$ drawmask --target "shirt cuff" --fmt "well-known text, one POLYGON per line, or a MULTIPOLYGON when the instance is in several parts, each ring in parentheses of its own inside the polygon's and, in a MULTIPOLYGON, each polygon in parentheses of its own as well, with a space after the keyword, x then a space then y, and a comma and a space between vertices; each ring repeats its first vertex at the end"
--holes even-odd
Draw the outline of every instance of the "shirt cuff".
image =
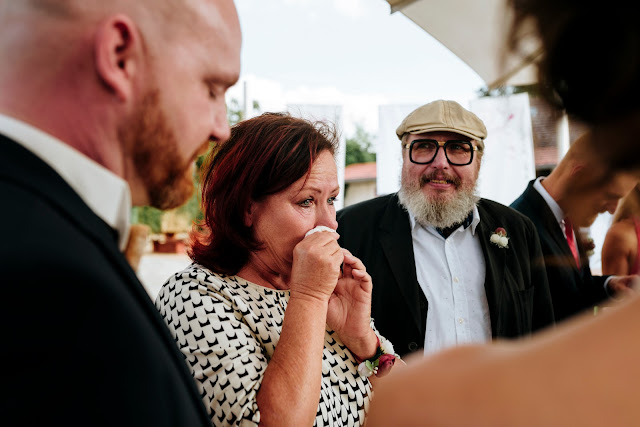
POLYGON ((614 275, 607 277, 604 283, 604 288, 606 295, 610 297, 614 297, 613 293, 610 293, 608 288, 608 284, 611 279, 619 276, 612 276, 614 275))

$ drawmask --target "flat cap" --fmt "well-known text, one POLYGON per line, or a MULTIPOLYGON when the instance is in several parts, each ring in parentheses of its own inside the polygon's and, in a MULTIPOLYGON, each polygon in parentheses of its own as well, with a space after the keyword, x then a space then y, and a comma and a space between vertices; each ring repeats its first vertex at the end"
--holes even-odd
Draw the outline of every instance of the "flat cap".
POLYGON ((481 119, 473 113, 465 109, 458 102, 447 100, 437 100, 419 107, 409 114, 402 122, 395 132, 400 140, 405 133, 414 134, 437 131, 448 131, 457 133, 479 141, 483 145, 483 141, 487 135, 487 131, 485 126, 481 119))

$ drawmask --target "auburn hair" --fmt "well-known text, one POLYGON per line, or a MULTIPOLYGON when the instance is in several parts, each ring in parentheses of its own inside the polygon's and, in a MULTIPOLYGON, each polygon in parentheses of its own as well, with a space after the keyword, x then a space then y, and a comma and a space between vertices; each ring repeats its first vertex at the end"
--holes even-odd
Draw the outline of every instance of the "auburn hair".
POLYGON ((244 218, 251 201, 260 201, 285 189, 304 176, 308 174, 313 163, 321 152, 329 150, 334 156, 338 145, 338 137, 334 126, 328 123, 293 117, 287 113, 265 113, 257 117, 242 121, 232 126, 229 140, 215 147, 209 154, 202 167, 201 194, 201 203, 204 219, 195 225, 191 233, 191 243, 188 253, 193 260, 213 271, 234 276, 247 262, 251 252, 259 249, 260 243, 255 239, 252 228, 245 225, 244 218))

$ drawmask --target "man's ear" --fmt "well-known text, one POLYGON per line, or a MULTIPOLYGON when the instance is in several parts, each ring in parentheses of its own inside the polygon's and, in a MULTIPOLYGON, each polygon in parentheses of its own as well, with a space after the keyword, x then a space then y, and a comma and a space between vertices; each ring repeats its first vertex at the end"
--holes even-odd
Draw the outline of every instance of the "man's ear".
POLYGON ((571 170, 571 176, 574 178, 579 176, 585 172, 586 170, 586 166, 584 162, 577 162, 572 165, 571 170))
POLYGON ((142 41, 136 26, 132 20, 126 15, 119 14, 110 17, 101 24, 97 32, 94 41, 95 60, 97 72, 104 85, 123 101, 131 98, 134 86, 134 78, 137 66, 142 57, 142 41))

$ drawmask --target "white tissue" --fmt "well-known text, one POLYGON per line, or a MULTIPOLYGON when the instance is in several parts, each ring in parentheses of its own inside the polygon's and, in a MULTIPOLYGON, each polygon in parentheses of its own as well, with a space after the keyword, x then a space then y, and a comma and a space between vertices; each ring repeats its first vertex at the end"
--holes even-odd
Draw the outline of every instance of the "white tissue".
POLYGON ((326 231, 329 232, 333 232, 335 233, 336 231, 328 227, 324 226, 318 226, 308 231, 305 235, 305 237, 316 232, 326 231))

